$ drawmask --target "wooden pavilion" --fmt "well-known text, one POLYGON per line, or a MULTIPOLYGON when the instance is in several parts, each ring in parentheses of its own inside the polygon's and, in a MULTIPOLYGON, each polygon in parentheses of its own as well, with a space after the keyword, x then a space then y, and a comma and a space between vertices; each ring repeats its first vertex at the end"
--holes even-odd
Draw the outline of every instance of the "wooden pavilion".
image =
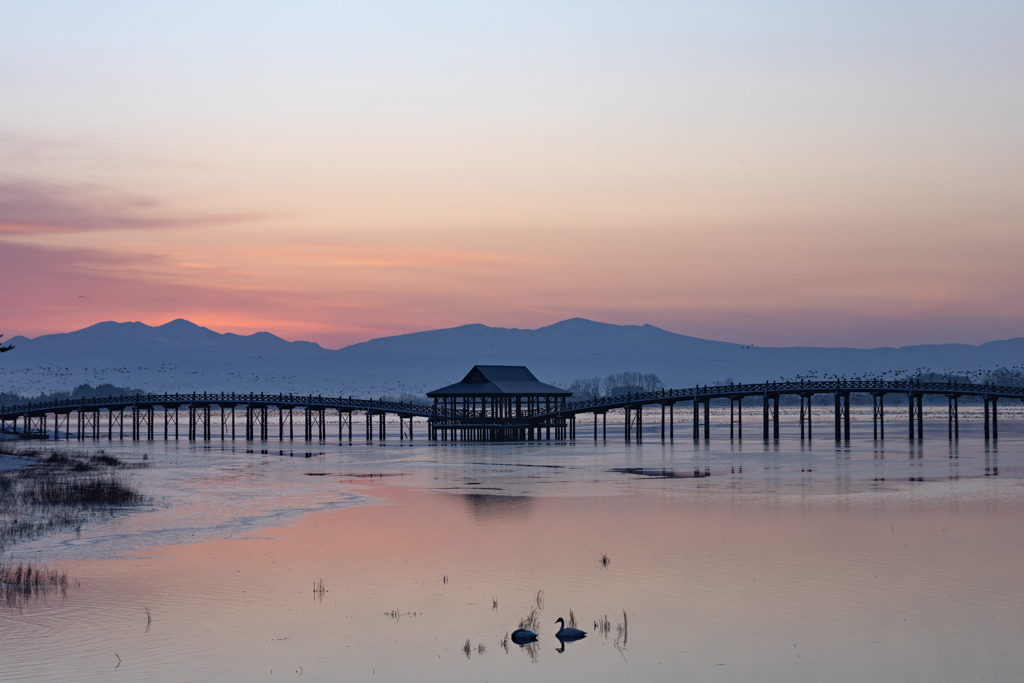
POLYGON ((530 441, 553 438, 562 440, 568 436, 566 417, 559 414, 572 392, 540 382, 525 366, 476 365, 461 382, 426 393, 434 402, 432 414, 429 420, 430 436, 431 440, 492 441, 530 441))

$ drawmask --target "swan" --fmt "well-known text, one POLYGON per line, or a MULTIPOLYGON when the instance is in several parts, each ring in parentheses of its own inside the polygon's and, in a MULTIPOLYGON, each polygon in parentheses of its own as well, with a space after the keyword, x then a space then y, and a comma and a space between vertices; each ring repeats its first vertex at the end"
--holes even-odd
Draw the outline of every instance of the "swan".
POLYGON ((513 631, 510 637, 515 644, 522 644, 537 641, 537 634, 531 631, 524 629, 518 629, 513 631))
POLYGON ((582 630, 574 628, 567 628, 564 623, 564 619, 560 617, 555 623, 557 624, 561 623, 561 628, 556 632, 555 637, 561 640, 570 640, 582 638, 586 636, 586 632, 582 630))

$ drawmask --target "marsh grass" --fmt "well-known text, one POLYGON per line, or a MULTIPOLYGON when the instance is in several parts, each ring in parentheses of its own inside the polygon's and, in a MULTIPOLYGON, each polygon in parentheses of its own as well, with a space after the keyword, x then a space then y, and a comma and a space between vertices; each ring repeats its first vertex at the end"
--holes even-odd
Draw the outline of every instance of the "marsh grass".
POLYGON ((623 610, 623 622, 617 625, 617 636, 613 644, 622 654, 625 650, 628 643, 628 618, 625 610, 623 610))
POLYGON ((54 569, 44 566, 37 566, 29 563, 18 565, 0 564, 0 600, 7 609, 21 609, 27 601, 56 593, 65 598, 70 582, 66 570, 58 568, 54 569))
POLYGON ((71 451, 45 452, 0 440, 0 453, 34 458, 38 464, 0 473, 0 551, 5 550, 15 543, 58 531, 79 528, 100 513, 146 503, 148 499, 133 486, 130 480, 118 471, 146 467, 149 463, 128 463, 100 451, 91 453, 71 451))
POLYGON ((539 611, 535 606, 526 616, 520 620, 518 628, 527 630, 535 633, 539 633, 540 626, 539 625, 539 611))
POLYGON ((571 608, 569 611, 569 617, 567 621, 567 628, 576 628, 577 626, 576 618, 571 608))

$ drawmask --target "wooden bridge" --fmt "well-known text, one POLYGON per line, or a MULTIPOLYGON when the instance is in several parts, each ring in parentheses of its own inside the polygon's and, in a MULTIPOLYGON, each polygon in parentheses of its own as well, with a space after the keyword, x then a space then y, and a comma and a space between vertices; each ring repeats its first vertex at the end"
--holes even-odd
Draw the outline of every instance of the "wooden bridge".
MULTIPOLYGON (((399 439, 413 439, 414 418, 423 418, 431 425, 440 418, 436 407, 412 403, 338 397, 224 393, 156 394, 52 401, 0 407, 0 431, 30 438, 48 436, 51 423, 55 435, 64 434, 65 438, 125 438, 125 426, 129 426, 131 439, 177 438, 183 411, 187 410, 189 440, 212 440, 216 425, 221 439, 236 438, 236 409, 245 410, 245 439, 266 440, 273 434, 280 439, 295 437, 295 411, 300 411, 301 436, 308 441, 326 441, 326 416, 329 411, 338 413, 340 440, 353 440, 353 413, 365 414, 365 440, 387 440, 386 417, 390 414, 399 418, 399 439), (163 424, 162 431, 155 422, 159 407, 163 424), (221 419, 214 424, 215 410, 221 419)), ((714 399, 730 401, 729 438, 743 438, 742 405, 744 400, 760 400, 762 409, 761 439, 780 438, 779 403, 781 396, 800 397, 800 438, 812 438, 813 428, 811 397, 824 394, 834 396, 832 422, 836 441, 850 440, 850 396, 856 393, 872 397, 874 439, 885 438, 885 396, 891 394, 906 396, 909 404, 907 429, 910 439, 924 439, 924 396, 944 396, 948 402, 948 432, 951 439, 959 438, 959 400, 971 396, 984 402, 984 438, 998 438, 998 400, 1024 400, 1024 387, 930 382, 866 380, 841 380, 833 381, 798 381, 719 385, 606 397, 574 402, 560 402, 547 411, 533 411, 522 416, 524 432, 541 439, 543 426, 564 425, 556 431, 556 439, 576 440, 576 416, 593 413, 593 439, 607 438, 607 412, 623 410, 625 441, 643 440, 644 408, 660 408, 661 439, 675 439, 675 404, 692 403, 692 437, 710 439, 710 404, 714 399)), ((446 406, 444 420, 458 418, 459 407, 446 406)), ((437 439, 437 431, 428 427, 428 438, 437 439)))

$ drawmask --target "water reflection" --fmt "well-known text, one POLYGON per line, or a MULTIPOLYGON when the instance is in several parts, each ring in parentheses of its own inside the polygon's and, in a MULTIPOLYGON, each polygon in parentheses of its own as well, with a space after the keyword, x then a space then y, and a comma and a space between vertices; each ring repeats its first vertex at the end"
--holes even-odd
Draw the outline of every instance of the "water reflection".
MULTIPOLYGON (((65 561, 64 566, 83 583, 67 600, 35 603, 0 619, 0 680, 107 681, 117 652, 125 679, 249 681, 291 671, 313 680, 333 680, 341 670, 352 680, 677 680, 695 672, 722 671, 714 680, 1012 680, 1024 666, 1018 635, 1024 630, 1024 591, 1017 568, 1024 562, 1022 460, 1021 443, 1003 439, 1002 464, 993 445, 942 439, 914 445, 902 439, 813 446, 789 441, 741 450, 728 442, 554 449, 493 449, 494 467, 482 467, 480 448, 469 459, 457 449, 392 449, 348 447, 311 459, 222 452, 148 449, 155 467, 140 471, 138 482, 167 506, 86 529, 84 537, 155 538, 148 533, 174 523, 189 535, 134 557, 124 544, 120 560, 65 561), (525 613, 544 625, 575 608, 592 638, 578 645, 539 625, 540 641, 517 643, 508 631, 525 613), (502 487, 510 496, 476 492, 453 496, 450 484, 502 487), (267 508, 300 510, 287 519, 268 516, 267 508), (578 656, 541 657, 542 648, 563 654, 574 646, 578 656), (378 503, 330 509, 346 499, 378 503), (228 539, 209 542, 213 526, 228 539)), ((30 550, 49 562, 84 546, 71 534, 30 550)))
POLYGON ((492 519, 522 519, 529 516, 533 498, 524 496, 486 494, 461 494, 460 497, 478 521, 486 521, 492 519))

